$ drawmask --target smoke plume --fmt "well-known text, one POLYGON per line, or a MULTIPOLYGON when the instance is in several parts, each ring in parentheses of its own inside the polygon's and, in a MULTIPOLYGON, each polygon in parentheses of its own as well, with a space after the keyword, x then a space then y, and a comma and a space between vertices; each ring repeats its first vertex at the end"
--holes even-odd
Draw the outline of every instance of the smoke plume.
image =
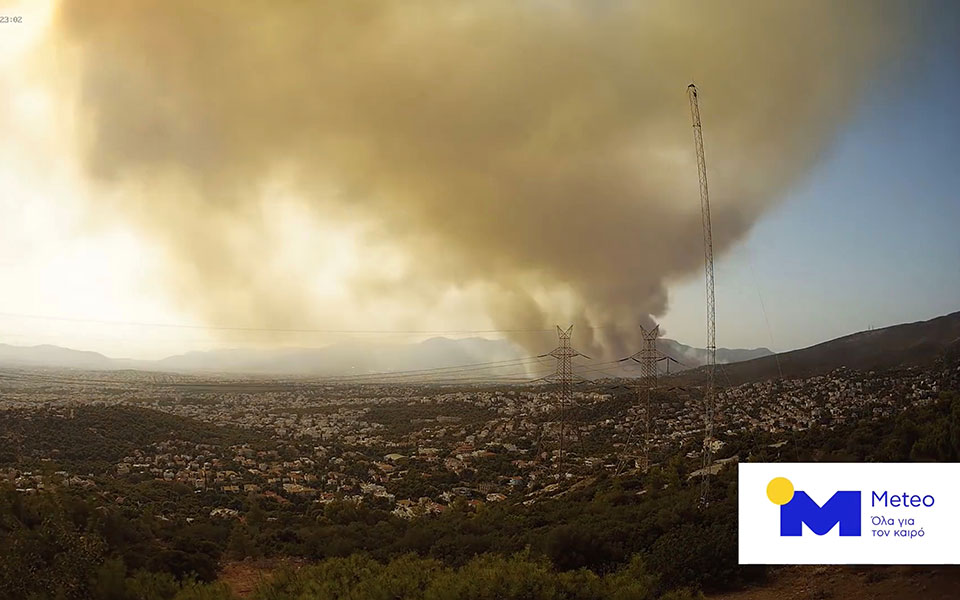
MULTIPOLYGON (((578 348, 615 354, 633 346, 638 325, 667 311, 667 283, 702 270, 703 257, 697 176, 686 89, 692 77, 700 89, 717 254, 730 247, 818 159, 866 86, 910 37, 909 19, 880 2, 592 2, 521 0, 453 0, 284 2, 156 0, 63 2, 55 20, 65 59, 78 61, 77 101, 83 125, 78 134, 85 168, 107 188, 98 209, 133 224, 169 251, 168 283, 177 298, 212 325, 364 327, 363 314, 376 326, 430 326, 433 307, 464 296, 499 329, 536 329, 575 322, 578 348), (322 287, 312 265, 334 263, 335 290, 322 287)), ((552 341, 516 332, 517 340, 543 351, 552 341)))

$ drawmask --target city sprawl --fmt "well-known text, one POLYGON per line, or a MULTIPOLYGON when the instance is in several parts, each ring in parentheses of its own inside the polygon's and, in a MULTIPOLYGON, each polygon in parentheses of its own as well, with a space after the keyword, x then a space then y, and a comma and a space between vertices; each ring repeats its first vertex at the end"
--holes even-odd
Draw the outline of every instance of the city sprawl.
MULTIPOLYGON (((239 517, 238 504, 229 497, 257 494, 282 502, 328 503, 335 501, 363 502, 407 519, 443 511, 456 501, 475 507, 488 503, 535 503, 546 497, 557 497, 596 478, 597 472, 664 470, 668 461, 700 456, 703 436, 702 392, 693 377, 665 378, 650 392, 625 379, 580 383, 562 416, 551 386, 452 386, 239 379, 128 372, 96 372, 8 369, 0 372, 3 475, 20 493, 31 494, 45 488, 77 486, 114 494, 116 503, 125 499, 110 482, 163 482, 180 494, 200 495, 203 515, 177 514, 190 519, 202 516, 239 517), (153 427, 147 435, 97 445, 101 436, 122 437, 124 428, 153 427), (561 418, 567 447, 559 452, 561 418)), ((769 448, 788 454, 798 432, 893 415, 909 406, 927 404, 939 395, 940 373, 918 368, 866 373, 842 368, 821 376, 756 382, 722 388, 718 394, 713 474, 744 457, 739 439, 754 432, 769 436, 769 448)))

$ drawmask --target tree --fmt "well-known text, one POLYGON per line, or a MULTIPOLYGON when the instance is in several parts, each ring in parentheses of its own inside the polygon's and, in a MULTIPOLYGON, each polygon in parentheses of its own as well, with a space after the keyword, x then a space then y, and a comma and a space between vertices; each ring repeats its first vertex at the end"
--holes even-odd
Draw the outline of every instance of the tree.
POLYGON ((231 530, 225 551, 228 557, 235 560, 242 560, 249 557, 254 557, 258 555, 258 551, 254 542, 246 526, 240 523, 236 523, 231 530))

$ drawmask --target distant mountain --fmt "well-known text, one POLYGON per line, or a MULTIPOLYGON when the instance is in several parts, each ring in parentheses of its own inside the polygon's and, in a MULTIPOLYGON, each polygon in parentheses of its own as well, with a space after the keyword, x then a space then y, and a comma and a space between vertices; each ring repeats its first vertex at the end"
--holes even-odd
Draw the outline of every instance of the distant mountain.
POLYGON ((507 340, 432 338, 415 344, 379 344, 359 342, 340 343, 320 348, 232 349, 191 352, 158 360, 138 360, 110 358, 98 353, 47 345, 29 347, 0 344, 0 365, 49 367, 91 370, 108 370, 129 369, 145 371, 228 373, 319 376, 344 375, 431 369, 521 358, 527 355, 521 348, 507 340))
MULTIPOLYGON (((707 364, 707 349, 692 347, 667 338, 657 339, 658 350, 684 364, 687 369, 707 364)), ((772 351, 765 347, 751 349, 739 349, 717 348, 717 363, 734 363, 773 355, 772 351)))
POLYGON ((252 350, 216 350, 204 352, 194 352, 170 357, 156 362, 154 368, 159 370, 237 372, 265 374, 325 376, 360 374, 438 368, 520 358, 526 355, 521 348, 506 340, 432 338, 416 344, 377 344, 358 342, 341 343, 321 348, 272 349, 252 350))
POLYGON ((31 366, 50 366, 57 367, 96 370, 120 368, 121 362, 98 353, 89 351, 81 351, 50 345, 43 345, 28 347, 0 344, 0 364, 31 366))
POLYGON ((734 384, 776 378, 782 373, 784 377, 802 377, 822 374, 841 367, 864 371, 927 364, 950 351, 956 352, 960 342, 960 311, 926 321, 903 324, 852 334, 806 348, 724 366, 724 380, 734 384))
MULTIPOLYGON (((320 348, 232 349, 191 352, 153 361, 108 358, 101 354, 51 346, 20 347, 0 344, 0 364, 100 370, 132 369, 136 370, 187 373, 203 372, 232 374, 310 376, 356 375, 453 367, 519 359, 529 356, 529 352, 508 340, 492 340, 481 338, 450 339, 439 337, 412 344, 387 344, 356 341, 340 343, 320 348)), ((665 338, 657 341, 660 349, 683 364, 670 366, 672 371, 699 366, 705 362, 706 351, 665 338)), ((718 349, 718 361, 729 362, 772 354, 766 347, 754 350, 718 349)), ((478 377, 497 375, 523 376, 523 368, 514 363, 505 365, 500 370, 484 369, 475 372, 478 377)), ((635 365, 614 366, 604 369, 605 374, 589 373, 592 377, 613 374, 628 377, 637 375, 635 365)))
MULTIPOLYGON (((200 372, 263 375, 329 376, 433 369, 519 359, 530 354, 509 340, 491 340, 480 338, 452 339, 439 337, 412 344, 387 344, 357 341, 340 343, 321 348, 239 349, 192 352, 155 361, 143 361, 110 358, 96 352, 80 351, 48 345, 23 347, 0 344, 0 364, 102 370, 128 369, 185 373, 200 372)), ((960 311, 939 318, 856 333, 803 349, 774 355, 767 348, 747 349, 717 349, 717 361, 724 366, 724 382, 737 383, 774 378, 782 372, 785 377, 808 376, 827 372, 841 366, 861 370, 871 370, 930 362, 950 348, 960 346, 960 311)), ((671 366, 671 371, 695 368, 705 364, 706 351, 663 338, 658 341, 658 350, 683 364, 671 366)), ((583 360, 584 373, 591 378, 612 376, 633 377, 637 376, 637 365, 630 363, 607 365, 591 370, 589 361, 583 360)), ((522 377, 522 369, 513 363, 496 372, 485 369, 475 372, 478 377, 509 374, 522 377)))

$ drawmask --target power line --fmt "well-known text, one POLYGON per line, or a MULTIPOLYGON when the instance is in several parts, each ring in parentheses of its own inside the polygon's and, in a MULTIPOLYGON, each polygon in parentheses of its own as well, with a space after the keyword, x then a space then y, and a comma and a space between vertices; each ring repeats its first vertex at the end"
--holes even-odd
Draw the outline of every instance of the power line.
MULTIPOLYGON (((486 329, 410 330, 369 329, 363 330, 307 328, 285 328, 205 325, 112 320, 5 312, 0 312, 0 317, 79 323, 126 326, 215 331, 233 331, 285 333, 348 334, 372 334, 387 335, 391 334, 418 335, 521 333, 552 333, 555 329, 547 328, 486 329)), ((599 326, 586 326, 587 329, 596 330, 614 327, 614 325, 603 325, 599 326)))

